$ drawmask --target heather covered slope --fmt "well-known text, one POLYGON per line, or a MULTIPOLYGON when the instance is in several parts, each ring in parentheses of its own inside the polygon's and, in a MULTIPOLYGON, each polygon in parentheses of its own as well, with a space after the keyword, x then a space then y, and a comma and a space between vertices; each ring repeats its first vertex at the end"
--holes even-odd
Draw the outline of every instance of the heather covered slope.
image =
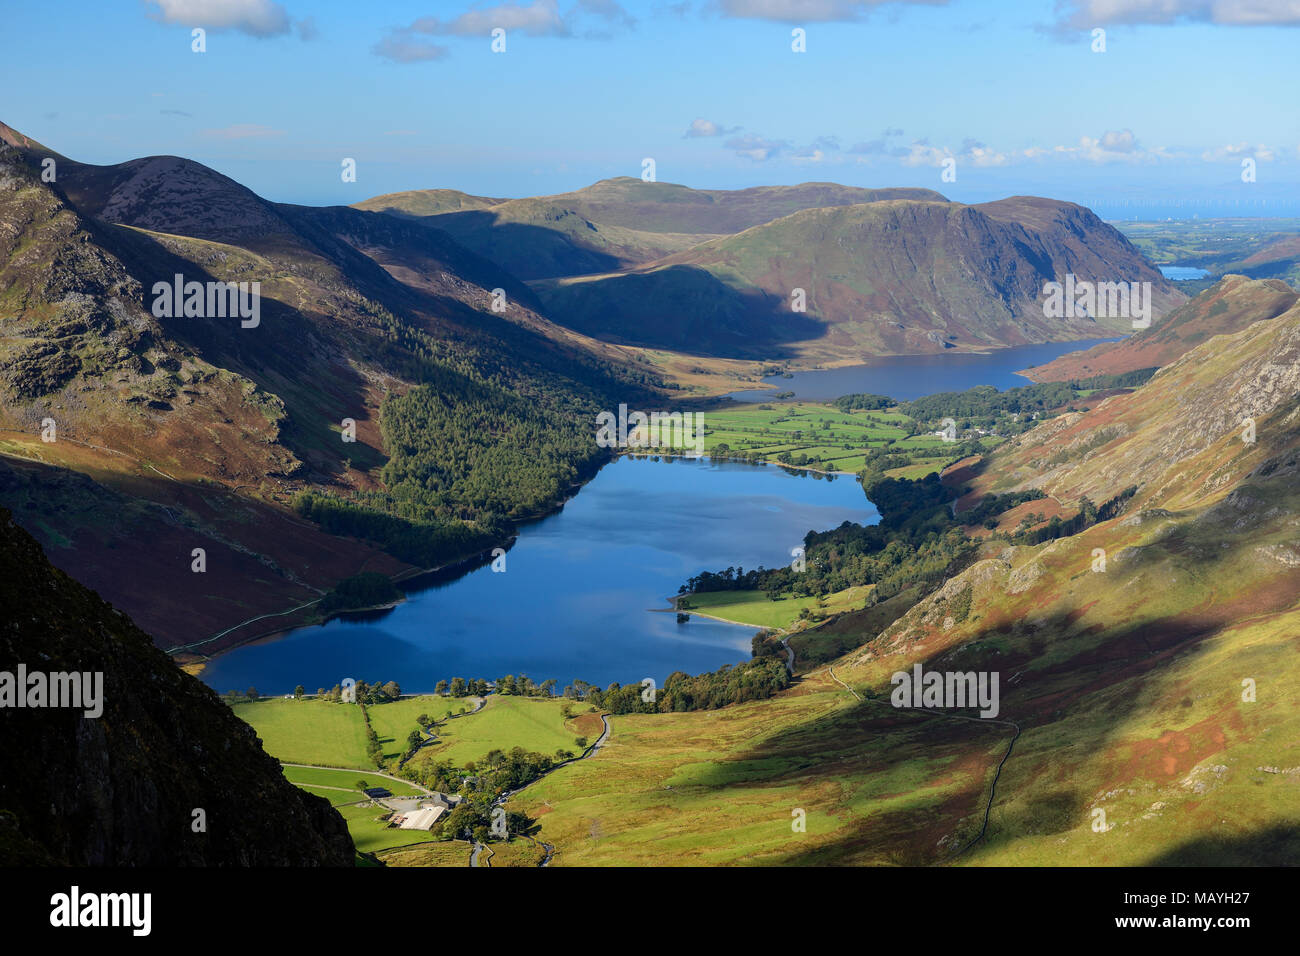
POLYGON ((1291 307, 1300 296, 1281 280, 1254 280, 1238 275, 1229 275, 1194 299, 1170 313, 1149 329, 1139 330, 1121 342, 1103 343, 1086 350, 1065 355, 1051 363, 1026 370, 1025 374, 1036 381, 1065 381, 1100 374, 1116 374, 1165 365, 1214 335, 1236 332, 1255 322, 1276 317, 1291 307))
POLYGON ((1185 299, 1120 234, 1081 206, 1031 197, 1018 197, 981 205, 901 199, 804 210, 630 270, 537 283, 536 288, 551 317, 591 335, 616 341, 724 356, 784 355, 835 361, 870 355, 919 353, 955 347, 982 348, 1099 336, 1131 329, 1133 317, 1059 318, 1044 316, 1044 285, 1071 275, 1091 282, 1151 282, 1155 318, 1185 299), (797 288, 806 294, 806 315, 794 311, 791 298, 797 288))
POLYGON ((572 193, 505 200, 470 196, 450 190, 425 190, 379 196, 356 204, 356 208, 412 219, 450 233, 457 241, 526 280, 604 272, 648 262, 718 236, 734 233, 802 209, 904 198, 943 201, 943 196, 925 189, 864 189, 823 182, 730 191, 693 189, 679 185, 622 177, 603 181, 572 193))
POLYGON ((773 699, 706 713, 615 716, 611 740, 597 757, 524 791, 519 806, 542 821, 539 838, 557 845, 556 864, 661 863, 1052 865, 1294 865, 1300 858, 1300 554, 1294 545, 1300 507, 1300 310, 1203 342, 1133 393, 1110 398, 1089 412, 1052 419, 995 451, 974 483, 981 492, 1038 487, 1074 513, 1085 495, 1098 505, 1134 485, 1136 492, 1118 514, 1077 534, 1034 546, 988 539, 977 560, 889 626, 873 625, 874 612, 855 612, 833 623, 842 636, 858 627, 861 646, 773 699), (890 674, 919 662, 927 669, 996 672, 1001 678, 1000 722, 962 720, 937 712, 901 712, 888 704, 890 674), (1255 443, 1242 442, 1241 422, 1254 418, 1255 443), (993 777, 1017 731, 1019 735, 992 792, 993 777), (806 834, 791 830, 796 810, 806 813, 806 834), (977 839, 988 806, 989 830, 977 839))
POLYGON ((344 821, 323 799, 306 793, 286 782, 278 762, 263 751, 257 737, 209 688, 177 669, 127 617, 47 563, 37 543, 0 508, 0 571, 6 583, 6 612, 0 628, 0 657, 11 674, 20 662, 31 671, 103 673, 103 714, 89 719, 80 708, 0 708, 0 864, 122 866, 349 866, 355 855, 344 821), (206 832, 194 832, 195 808, 206 811, 206 832))
POLYGON ((55 182, 40 180, 46 150, 6 128, 0 144, 0 437, 10 505, 62 564, 140 618, 165 646, 189 644, 237 624, 311 601, 339 580, 364 569, 395 573, 474 554, 509 532, 508 521, 547 509, 605 456, 592 443, 578 411, 634 398, 655 382, 615 350, 555 326, 536 311, 528 287, 434 229, 347 208, 314 209, 268 203, 238 184, 194 162, 166 157, 95 168, 58 157, 55 182), (178 274, 188 281, 260 282, 260 318, 246 328, 240 318, 154 315, 154 285, 178 274), (397 526, 355 516, 324 531, 288 512, 303 490, 348 500, 369 512, 396 516, 397 526), (165 545, 139 553, 140 564, 127 574, 110 544, 128 518, 165 545), (457 460, 433 464, 426 432, 435 429, 457 460), (429 546, 390 549, 412 520, 429 546), (212 557, 208 578, 187 572, 194 546, 212 557), (159 580, 174 585, 175 602, 154 599, 159 580), (44 480, 69 496, 28 493, 44 480), (41 440, 45 420, 56 423, 57 441, 41 440), (355 422, 356 442, 341 439, 347 419, 355 422), (54 479, 57 468, 89 480, 85 482, 54 479), (492 309, 495 289, 504 293, 504 312, 492 309))

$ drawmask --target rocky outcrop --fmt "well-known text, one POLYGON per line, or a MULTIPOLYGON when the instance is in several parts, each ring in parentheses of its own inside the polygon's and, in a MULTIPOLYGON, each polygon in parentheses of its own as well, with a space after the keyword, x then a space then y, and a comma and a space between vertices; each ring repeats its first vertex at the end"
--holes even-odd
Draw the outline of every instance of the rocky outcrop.
POLYGON ((37 544, 0 508, 0 580, 5 581, 5 609, 0 625, 0 670, 15 675, 20 664, 29 672, 102 674, 102 714, 87 717, 86 708, 0 706, 0 864, 151 866, 350 866, 355 852, 344 821, 324 799, 305 793, 286 781, 276 760, 265 753, 253 731, 198 680, 180 671, 127 617, 50 565, 37 544))

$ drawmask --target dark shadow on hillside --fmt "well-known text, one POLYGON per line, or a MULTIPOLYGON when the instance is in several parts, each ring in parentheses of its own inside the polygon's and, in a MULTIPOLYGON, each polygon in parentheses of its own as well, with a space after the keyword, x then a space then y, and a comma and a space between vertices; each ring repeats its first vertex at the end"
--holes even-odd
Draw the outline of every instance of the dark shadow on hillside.
MULTIPOLYGON (((264 294, 260 296, 259 325, 244 329, 239 318, 159 318, 168 335, 212 365, 233 371, 257 384, 264 391, 283 398, 288 416, 281 438, 297 457, 322 474, 338 474, 342 469, 337 433, 332 427, 346 417, 363 418, 368 383, 358 372, 333 353, 337 352, 300 311, 264 294)), ((146 309, 152 300, 152 282, 171 282, 177 273, 187 282, 220 281, 196 263, 178 256, 151 237, 122 228, 114 228, 116 252, 144 285, 146 309)), ((377 334, 358 343, 358 351, 380 357, 388 347, 377 334)))
POLYGON ((1300 820, 1275 826, 1242 836, 1220 837, 1206 835, 1185 843, 1155 857, 1146 863, 1150 866, 1300 866, 1300 820))
MULTIPOLYGON (((960 799, 921 798, 906 811, 875 812, 843 824, 832 845, 797 849, 771 862, 782 865, 814 865, 884 860, 908 865, 977 862, 980 852, 1028 834, 1055 834, 1077 827, 1086 819, 1086 795, 1062 780, 1013 813, 998 810, 1014 795, 1023 767, 1040 764, 1043 743, 1022 735, 998 783, 988 832, 981 842, 958 857, 958 850, 979 833, 994 771, 1014 730, 1006 725, 945 719, 940 711, 889 712, 888 685, 874 690, 874 697, 764 739, 737 755, 736 761, 767 761, 781 769, 755 776, 755 786, 802 784, 809 787, 845 769, 865 776, 898 770, 910 760, 935 758, 934 748, 947 748, 956 759, 981 755, 983 771, 973 774, 960 799), (900 721, 924 721, 924 738, 919 748, 910 727, 900 721), (873 754, 882 734, 887 736, 884 759, 873 754)), ((1025 732, 1044 729, 1076 712, 1081 700, 1125 682, 1125 694, 1111 694, 1090 712, 1116 731, 1154 703, 1145 686, 1162 667, 1197 649, 1227 621, 1206 616, 1174 618, 1113 630, 1104 643, 1033 672, 1029 681, 1007 682, 1039 657, 1083 636, 1066 613, 1051 617, 1034 629, 1021 621, 995 631, 986 631, 957 647, 922 659, 924 670, 989 670, 988 648, 979 646, 984 639, 998 637, 1003 649, 995 658, 1001 693, 999 720, 1014 721, 1025 732)), ((1081 763, 1107 749, 1114 735, 1105 731, 1094 736, 1071 736, 1071 763, 1081 763)), ((701 776, 701 784, 724 786, 736 768, 732 760, 716 765, 716 777, 701 776)))
MULTIPOLYGON (((438 215, 426 224, 448 234, 463 245, 521 279, 530 280, 610 272, 628 264, 613 255, 580 245, 559 231, 517 222, 497 222, 497 213, 485 210, 468 210, 438 215)), ((598 230, 589 222, 584 222, 595 243, 598 239, 598 230)))
POLYGON ((702 267, 674 265, 648 272, 634 272, 564 284, 541 294, 551 319, 570 328, 598 338, 622 344, 669 349, 703 357, 785 359, 795 355, 789 344, 820 339, 828 333, 826 326, 805 314, 792 312, 789 301, 757 290, 738 290, 702 267))

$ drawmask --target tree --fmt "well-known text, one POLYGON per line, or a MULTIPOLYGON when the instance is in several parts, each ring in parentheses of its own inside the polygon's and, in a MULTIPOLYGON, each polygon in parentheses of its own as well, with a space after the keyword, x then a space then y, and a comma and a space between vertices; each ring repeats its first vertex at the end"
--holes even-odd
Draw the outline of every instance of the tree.
POLYGON ((258 692, 255 687, 250 686, 246 692, 246 696, 250 701, 257 700, 259 696, 258 692))
POLYGON ((578 736, 580 737, 575 738, 575 745, 579 748, 585 750, 588 742, 587 737, 583 736, 578 736))
POLYGON ((296 699, 302 699, 306 692, 303 685, 300 684, 295 687, 294 695, 296 699))
POLYGON ((450 692, 452 697, 464 697, 466 694, 466 682, 462 677, 457 677, 452 680, 450 687, 450 692))
POLYGON ((382 693, 391 700, 395 700, 399 698, 401 694, 401 689, 397 682, 389 680, 382 687, 382 693))
POLYGON ((510 810, 506 812, 506 829, 508 834, 524 834, 530 829, 534 821, 524 813, 520 811, 510 810))
POLYGON ((419 726, 423 728, 427 728, 431 722, 430 718, 427 714, 421 713, 416 719, 419 726))
POLYGON ((420 732, 416 730, 412 730, 408 736, 408 749, 412 751, 418 749, 422 741, 422 738, 420 732))
POLYGON ((437 682, 435 689, 435 694, 443 696, 447 695, 448 683, 445 679, 437 682))

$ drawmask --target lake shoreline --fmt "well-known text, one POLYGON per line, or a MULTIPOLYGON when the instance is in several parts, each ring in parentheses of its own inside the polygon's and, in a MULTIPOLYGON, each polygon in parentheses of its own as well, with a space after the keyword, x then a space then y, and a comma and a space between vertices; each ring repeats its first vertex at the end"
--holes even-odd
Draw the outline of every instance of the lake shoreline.
POLYGON ((228 649, 246 651, 243 655, 213 654, 198 675, 217 691, 253 685, 267 693, 337 680, 336 674, 362 669, 369 675, 404 675, 403 685, 417 688, 460 673, 491 678, 507 672, 526 673, 534 678, 627 680, 626 666, 657 676, 679 670, 701 673, 749 658, 749 638, 762 627, 704 611, 690 628, 677 627, 657 614, 644 614, 624 628, 629 608, 651 608, 689 576, 718 562, 773 565, 785 552, 771 542, 802 539, 809 529, 831 529, 845 520, 871 522, 877 513, 855 482, 796 481, 811 469, 721 460, 702 468, 667 468, 662 455, 616 455, 617 472, 610 478, 602 467, 595 492, 584 482, 572 503, 538 532, 521 527, 521 558, 513 548, 509 575, 487 574, 488 555, 455 563, 430 579, 406 572, 404 602, 373 612, 348 609, 320 631, 285 625, 228 649), (636 604, 606 601, 593 608, 580 598, 594 589, 636 604), (564 608, 547 626, 538 624, 538 609, 564 608), (652 578, 644 579, 646 556, 654 554, 652 578), (653 591, 638 600, 636 592, 653 582, 653 591), (657 502, 629 510, 629 502, 657 502))
POLYGON ((749 388, 731 391, 714 397, 745 404, 791 401, 827 404, 842 395, 859 392, 885 395, 899 403, 949 391, 962 391, 977 385, 991 385, 1001 391, 1034 383, 1010 366, 1029 367, 1045 364, 1066 355, 1125 337, 1124 333, 1118 331, 1104 337, 1060 340, 984 349, 946 349, 941 351, 865 357, 855 362, 826 364, 810 369, 791 368, 776 381, 765 380, 749 388), (933 382, 922 390, 916 389, 916 381, 929 377, 933 382), (793 392, 790 399, 776 399, 770 394, 774 392, 793 392), (951 381, 964 375, 967 381, 951 381))
MULTIPOLYGON (((436 584, 452 583, 491 561, 494 549, 502 548, 508 551, 519 540, 519 530, 557 515, 609 465, 625 457, 635 459, 679 459, 709 462, 714 461, 709 455, 696 460, 680 454, 648 452, 640 449, 620 449, 589 476, 574 483, 566 491, 565 496, 548 511, 521 519, 510 537, 470 556, 459 558, 433 568, 413 567, 388 577, 394 584, 403 587, 404 595, 399 599, 370 607, 338 609, 321 618, 281 624, 257 631, 210 654, 187 650, 199 645, 188 645, 166 651, 190 676, 201 677, 211 663, 233 651, 255 645, 275 642, 304 629, 324 626, 336 619, 395 609, 409 600, 408 590, 417 591, 436 584), (179 654, 191 654, 197 659, 185 661, 175 660, 179 654), (420 583, 423 578, 434 578, 422 587, 420 583)), ((856 478, 855 472, 834 472, 782 463, 770 458, 756 462, 721 457, 718 462, 763 467, 770 465, 792 471, 856 478)), ((286 616, 318 603, 318 600, 261 616, 255 620, 286 616)), ((713 620, 742 627, 755 626, 711 615, 700 614, 713 620)))

